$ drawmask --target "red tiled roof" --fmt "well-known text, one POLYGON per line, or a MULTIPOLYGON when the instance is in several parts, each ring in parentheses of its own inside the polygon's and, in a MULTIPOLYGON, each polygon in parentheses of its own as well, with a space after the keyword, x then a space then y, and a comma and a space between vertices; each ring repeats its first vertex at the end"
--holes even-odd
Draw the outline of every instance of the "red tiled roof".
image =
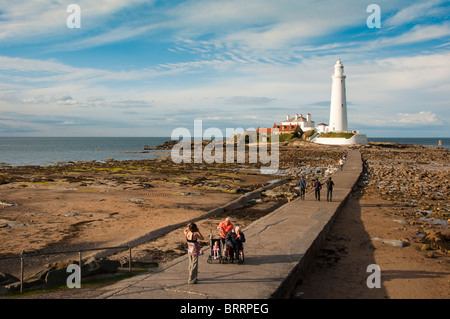
POLYGON ((290 131, 294 131, 297 127, 299 125, 277 125, 275 123, 273 128, 279 128, 277 129, 281 132, 290 131))
POLYGON ((259 133, 271 133, 272 129, 273 128, 258 128, 256 132, 259 133))

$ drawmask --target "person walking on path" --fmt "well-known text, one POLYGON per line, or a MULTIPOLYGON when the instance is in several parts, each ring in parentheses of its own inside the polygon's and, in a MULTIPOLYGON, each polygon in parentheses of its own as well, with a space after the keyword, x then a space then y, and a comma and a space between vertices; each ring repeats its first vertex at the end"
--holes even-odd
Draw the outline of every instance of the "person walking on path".
POLYGON ((305 199, 306 187, 306 181, 305 181, 303 176, 302 175, 298 183, 300 191, 300 196, 303 201, 305 199))
POLYGON ((332 195, 334 184, 331 177, 329 177, 326 182, 327 190, 327 201, 331 202, 332 200, 332 195))
POLYGON ((339 160, 340 170, 342 171, 343 170, 344 160, 342 159, 339 160))
POLYGON ((203 236, 200 232, 196 224, 192 222, 184 231, 185 236, 188 244, 188 251, 189 265, 188 270, 189 274, 188 279, 188 284, 198 284, 198 256, 203 255, 203 251, 202 251, 198 242, 199 239, 202 240, 205 238, 203 236))
POLYGON ((317 178, 314 183, 315 195, 316 200, 320 201, 320 191, 322 187, 322 185, 319 180, 318 178, 317 178))

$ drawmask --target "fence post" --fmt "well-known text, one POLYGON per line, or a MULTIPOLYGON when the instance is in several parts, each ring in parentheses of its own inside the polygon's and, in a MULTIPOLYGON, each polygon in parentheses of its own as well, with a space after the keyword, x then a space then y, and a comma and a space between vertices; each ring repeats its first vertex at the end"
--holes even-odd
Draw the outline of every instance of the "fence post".
POLYGON ((132 257, 131 250, 131 246, 129 246, 129 271, 131 274, 132 270, 132 257))
POLYGON ((20 294, 24 293, 23 292, 23 288, 24 266, 24 258, 23 251, 22 251, 20 256, 21 264, 21 273, 20 290, 20 294))
POLYGON ((82 265, 82 252, 83 251, 79 250, 79 278, 80 288, 81 286, 81 276, 82 278, 81 274, 82 270, 81 272, 82 267, 81 269, 82 265))

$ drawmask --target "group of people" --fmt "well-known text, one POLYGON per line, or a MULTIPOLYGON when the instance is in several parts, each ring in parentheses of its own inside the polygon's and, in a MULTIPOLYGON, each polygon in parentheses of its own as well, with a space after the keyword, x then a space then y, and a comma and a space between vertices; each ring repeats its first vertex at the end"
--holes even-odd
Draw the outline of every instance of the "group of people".
MULTIPOLYGON (((203 236, 195 223, 191 223, 184 231, 185 236, 188 244, 189 270, 188 284, 196 284, 198 281, 198 256, 203 255, 203 252, 197 240, 204 240, 203 236)), ((245 236, 239 226, 235 227, 228 216, 227 218, 218 225, 217 228, 220 232, 220 236, 221 246, 224 247, 228 246, 230 251, 230 258, 238 257, 239 252, 243 245, 242 244, 245 240, 245 236)), ((317 177, 313 182, 314 191, 316 200, 320 202, 320 192, 324 183, 327 188, 327 201, 332 201, 332 196, 334 185, 331 177, 330 177, 322 184, 317 177)), ((307 183, 302 175, 298 183, 300 191, 300 196, 303 201, 305 198, 307 183)), ((218 242, 216 242, 213 249, 214 257, 217 257, 221 250, 218 242)), ((341 171, 346 160, 346 155, 339 161, 340 169, 341 171)))
MULTIPOLYGON (((203 236, 195 223, 190 223, 184 232, 188 245, 189 270, 188 283, 190 284, 194 284, 198 283, 198 256, 204 255, 197 240, 204 240, 203 236)), ((238 259, 239 250, 243 247, 242 243, 245 242, 245 236, 238 225, 235 228, 229 217, 228 217, 218 225, 217 228, 220 232, 220 238, 222 246, 228 245, 230 252, 230 257, 233 261, 235 255, 238 259)), ((214 247, 215 252, 219 253, 220 247, 218 242, 214 247)))
POLYGON ((239 226, 234 227, 229 217, 228 217, 218 225, 217 228, 220 232, 222 247, 228 246, 230 250, 230 257, 232 261, 235 255, 238 259, 239 250, 244 246, 242 245, 245 241, 245 235, 241 230, 239 226))
MULTIPOLYGON (((325 183, 321 183, 319 179, 318 178, 314 179, 313 180, 313 184, 315 196, 316 201, 320 201, 320 192, 322 188, 322 185, 325 184, 327 188, 327 201, 332 201, 332 195, 334 186, 334 182, 333 182, 331 177, 328 177, 328 178, 325 183)), ((305 181, 303 176, 302 175, 298 183, 300 191, 300 197, 303 201, 305 199, 306 187, 306 181, 305 181)))
MULTIPOLYGON (((327 189, 327 201, 331 202, 332 200, 332 196, 333 192, 334 184, 331 177, 327 177, 329 178, 324 182, 326 183, 321 183, 319 179, 317 178, 312 181, 314 189, 315 199, 320 202, 320 192, 322 188, 323 184, 325 184, 327 189)), ((307 186, 306 182, 303 176, 302 175, 300 179, 298 182, 300 197, 303 201, 305 198, 306 190, 307 186)), ((344 165, 346 161, 346 155, 344 155, 339 161, 340 170, 342 171, 344 165)))

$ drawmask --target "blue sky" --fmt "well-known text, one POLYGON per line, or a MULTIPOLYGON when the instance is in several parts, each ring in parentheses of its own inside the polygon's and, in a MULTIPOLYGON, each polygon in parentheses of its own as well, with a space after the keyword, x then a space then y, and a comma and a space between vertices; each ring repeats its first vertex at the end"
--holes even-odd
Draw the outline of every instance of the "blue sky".
POLYGON ((425 1, 327 0, 316 1, 230 0, 160 1, 156 0, 62 1, 12 1, 0 0, 0 136, 170 136, 174 128, 183 127, 193 130, 194 120, 203 120, 203 128, 245 128, 270 126, 283 120, 288 115, 311 113, 313 121, 328 123, 332 68, 337 60, 341 58, 347 77, 348 129, 359 130, 371 137, 399 136, 450 137, 450 1, 436 0, 425 1), (68 29, 66 7, 72 3, 78 4, 81 10, 81 28, 68 29), (370 14, 365 10, 372 2, 381 8, 381 28, 368 28, 366 21, 370 14))

